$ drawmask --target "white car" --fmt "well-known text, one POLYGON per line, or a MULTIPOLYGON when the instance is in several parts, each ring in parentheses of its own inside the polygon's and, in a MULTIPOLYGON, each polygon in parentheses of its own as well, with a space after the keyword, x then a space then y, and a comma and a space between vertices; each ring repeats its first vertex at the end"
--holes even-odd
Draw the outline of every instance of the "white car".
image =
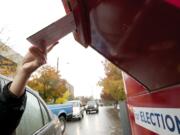
POLYGON ((73 105, 73 113, 72 118, 78 119, 81 120, 84 116, 84 109, 82 104, 80 100, 71 100, 73 101, 69 101, 67 102, 73 105))

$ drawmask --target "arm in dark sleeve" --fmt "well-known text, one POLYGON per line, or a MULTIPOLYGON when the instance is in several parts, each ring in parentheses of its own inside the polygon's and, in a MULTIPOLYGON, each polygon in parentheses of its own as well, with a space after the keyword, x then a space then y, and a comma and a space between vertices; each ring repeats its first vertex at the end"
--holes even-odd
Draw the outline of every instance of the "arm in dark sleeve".
POLYGON ((15 130, 19 123, 21 119, 23 113, 25 109, 26 103, 26 93, 25 93, 20 97, 18 97, 11 92, 9 90, 9 85, 12 83, 8 83, 10 84, 5 85, 1 94, 0 92, 0 134, 5 135, 7 135, 11 134, 15 130))

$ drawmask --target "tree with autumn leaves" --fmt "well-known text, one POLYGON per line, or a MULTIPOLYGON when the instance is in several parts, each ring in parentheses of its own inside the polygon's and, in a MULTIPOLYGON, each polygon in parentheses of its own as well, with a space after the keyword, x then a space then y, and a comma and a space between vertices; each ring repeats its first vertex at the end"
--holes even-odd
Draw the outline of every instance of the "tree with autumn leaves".
POLYGON ((61 79, 61 77, 59 71, 58 71, 54 68, 50 66, 46 65, 47 66, 44 66, 37 71, 38 73, 32 76, 32 79, 28 82, 28 86, 29 86, 33 89, 39 92, 40 96, 48 103, 64 103, 68 98, 70 94, 66 87, 67 80, 61 79))
POLYGON ((102 88, 101 98, 105 100, 115 101, 116 102, 124 100, 125 98, 124 88, 123 83, 122 77, 121 70, 119 69, 114 65, 108 61, 105 61, 104 66, 105 73, 105 77, 98 82, 98 86, 99 84, 102 88))

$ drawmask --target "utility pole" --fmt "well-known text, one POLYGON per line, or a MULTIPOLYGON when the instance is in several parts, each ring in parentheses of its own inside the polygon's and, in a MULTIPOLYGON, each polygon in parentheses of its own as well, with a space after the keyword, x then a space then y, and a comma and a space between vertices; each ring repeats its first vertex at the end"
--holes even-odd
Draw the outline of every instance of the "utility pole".
POLYGON ((59 71, 59 57, 57 57, 57 71, 59 71))

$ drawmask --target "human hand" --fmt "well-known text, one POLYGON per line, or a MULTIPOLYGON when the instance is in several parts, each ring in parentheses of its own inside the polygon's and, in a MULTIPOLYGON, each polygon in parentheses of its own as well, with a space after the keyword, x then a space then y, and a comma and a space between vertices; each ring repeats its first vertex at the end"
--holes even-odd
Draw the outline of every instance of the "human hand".
POLYGON ((44 64, 46 63, 47 58, 47 54, 58 42, 56 43, 51 45, 46 48, 44 48, 46 47, 42 45, 42 47, 32 46, 30 47, 28 52, 24 58, 21 69, 25 74, 29 75, 33 72, 38 68, 44 64))
POLYGON ((28 52, 24 58, 22 65, 18 70, 18 71, 10 87, 10 91, 15 94, 15 95, 19 97, 23 94, 25 90, 24 88, 32 72, 33 72, 42 65, 46 63, 46 60, 47 54, 58 42, 54 44, 49 46, 48 48, 43 47, 43 44, 42 47, 33 46, 31 47, 30 48, 28 52))

